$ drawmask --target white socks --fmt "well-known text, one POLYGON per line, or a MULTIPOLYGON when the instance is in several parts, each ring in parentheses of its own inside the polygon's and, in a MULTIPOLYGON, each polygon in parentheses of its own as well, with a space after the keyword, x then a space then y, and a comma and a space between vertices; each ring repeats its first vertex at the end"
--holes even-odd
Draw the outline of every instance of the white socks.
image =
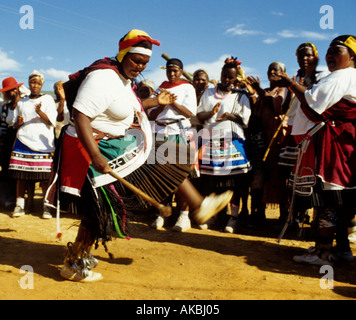
POLYGON ((187 216, 188 218, 189 215, 189 211, 180 211, 180 216, 187 216))
POLYGON ((18 206, 22 208, 23 210, 25 206, 25 198, 16 198, 16 206, 18 206))

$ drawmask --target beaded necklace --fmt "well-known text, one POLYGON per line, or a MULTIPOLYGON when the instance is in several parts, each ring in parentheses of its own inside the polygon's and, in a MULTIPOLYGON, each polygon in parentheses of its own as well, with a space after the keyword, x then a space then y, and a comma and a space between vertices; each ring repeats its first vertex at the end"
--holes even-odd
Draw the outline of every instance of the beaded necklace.
POLYGON ((224 99, 231 94, 231 91, 227 91, 229 92, 225 94, 223 94, 217 87, 214 94, 215 98, 222 100, 223 99, 224 99))

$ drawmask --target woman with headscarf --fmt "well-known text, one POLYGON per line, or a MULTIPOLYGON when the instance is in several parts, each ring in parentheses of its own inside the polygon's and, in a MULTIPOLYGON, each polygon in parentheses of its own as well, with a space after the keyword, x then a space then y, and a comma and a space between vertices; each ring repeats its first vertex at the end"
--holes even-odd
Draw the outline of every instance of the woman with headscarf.
POLYGON ((259 143, 260 148, 255 152, 251 152, 252 158, 253 176, 251 183, 251 216, 255 222, 262 222, 265 218, 265 208, 266 204, 275 204, 279 205, 280 213, 280 217, 286 217, 288 212, 288 205, 282 179, 279 174, 278 167, 278 157, 285 134, 285 130, 280 130, 274 141, 270 145, 275 133, 280 126, 287 121, 283 117, 290 100, 290 95, 287 89, 278 85, 279 76, 286 71, 285 65, 279 61, 270 63, 267 73, 270 84, 269 88, 261 89, 259 79, 249 76, 247 81, 256 91, 258 95, 257 101, 254 105, 253 114, 250 121, 249 126, 250 141, 257 138, 258 134, 264 138, 259 143), (269 144, 270 148, 267 160, 263 161, 263 154, 269 144))
MULTIPOLYGON (((15 142, 10 159, 9 169, 9 173, 11 177, 17 180, 17 187, 16 204, 12 216, 17 217, 24 215, 26 182, 28 181, 34 183, 39 180, 42 186, 43 194, 45 194, 48 179, 50 175, 52 162, 52 154, 55 150, 54 139, 54 128, 56 124, 57 111, 53 98, 49 95, 40 93, 44 82, 44 78, 42 74, 35 70, 29 77, 29 86, 31 93, 29 96, 19 101, 13 115, 14 127, 18 128, 15 142)), ((46 219, 51 218, 50 211, 44 208, 42 217, 46 219)))
POLYGON ((323 78, 308 89, 287 76, 283 74, 280 84, 289 88, 296 96, 300 102, 300 108, 305 116, 304 121, 299 124, 304 130, 299 137, 300 146, 298 159, 293 174, 296 195, 308 197, 311 206, 317 209, 317 236, 315 250, 311 253, 293 257, 296 262, 318 265, 330 264, 330 254, 335 234, 343 241, 338 241, 336 250, 345 257, 352 256, 347 237, 347 229, 346 225, 353 217, 356 209, 355 205, 356 173, 356 160, 355 156, 356 136, 356 37, 351 35, 343 35, 332 40, 326 54, 326 61, 330 74, 323 78), (346 232, 346 236, 341 235, 346 232))
MULTIPOLYGON (((286 138, 282 144, 278 162, 280 173, 286 183, 286 187, 288 187, 288 181, 291 172, 295 164, 298 155, 297 144, 296 140, 300 134, 306 133, 304 128, 306 116, 305 116, 300 107, 300 102, 296 96, 292 94, 289 106, 287 112, 288 122, 286 138)), ((322 78, 330 73, 327 71, 318 71, 317 68, 319 60, 318 52, 314 44, 308 42, 304 42, 298 46, 295 54, 300 68, 295 77, 295 81, 307 88, 318 82, 322 78)), ((298 203, 294 203, 294 212, 293 223, 308 221, 309 217, 306 214, 306 205, 300 197, 298 203)), ((284 218, 285 221, 286 216, 284 218)))
MULTIPOLYGON (((119 41, 119 54, 115 57, 98 60, 88 67, 70 76, 70 80, 64 84, 66 98, 74 123, 62 131, 61 145, 57 150, 59 161, 54 170, 59 172, 57 192, 53 194, 55 183, 54 179, 49 189, 46 200, 49 205, 57 205, 57 215, 59 211, 58 203, 52 196, 54 195, 62 199, 66 193, 76 196, 77 212, 83 217, 74 243, 69 243, 63 266, 60 272, 61 276, 70 280, 88 282, 100 280, 102 275, 91 270, 97 266, 97 261, 90 253, 91 247, 101 239, 104 244, 114 236, 127 237, 126 223, 128 218, 126 212, 147 206, 147 203, 109 173, 113 172, 144 191, 159 202, 174 192, 187 198, 198 221, 207 219, 228 202, 232 196, 203 198, 192 186, 186 178, 190 171, 190 164, 160 162, 164 156, 152 148, 152 134, 150 125, 141 105, 132 88, 131 80, 135 78, 146 68, 152 53, 152 45, 160 45, 158 41, 153 39, 144 31, 133 29, 119 41)), ((162 94, 144 101, 145 108, 149 108, 161 104, 173 103, 171 95, 162 94)))
MULTIPOLYGON (((285 143, 282 147, 279 161, 279 165, 287 171, 286 175, 289 175, 290 171, 294 166, 297 155, 296 145, 294 136, 304 132, 301 126, 304 122, 305 116, 300 107, 300 102, 294 94, 292 95, 287 114, 288 118, 288 123, 287 134, 291 136, 286 137, 285 143)), ((300 68, 294 80, 307 88, 318 82, 318 81, 329 73, 328 71, 318 71, 317 67, 319 60, 318 52, 313 43, 306 42, 299 45, 296 51, 297 60, 300 68)))

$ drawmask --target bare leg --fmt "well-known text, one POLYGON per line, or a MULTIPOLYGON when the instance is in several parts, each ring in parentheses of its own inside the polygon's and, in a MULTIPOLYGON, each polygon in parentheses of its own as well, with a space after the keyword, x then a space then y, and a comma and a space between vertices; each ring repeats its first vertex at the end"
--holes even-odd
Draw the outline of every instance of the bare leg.
POLYGON ((33 181, 28 181, 26 182, 25 183, 25 187, 27 192, 27 196, 28 206, 29 211, 32 211, 34 208, 34 202, 35 186, 35 182, 33 181))
POLYGON ((204 223, 221 210, 229 203, 233 195, 233 191, 227 191, 219 195, 212 194, 204 198, 191 182, 186 178, 177 190, 176 194, 180 199, 185 200, 191 210, 191 214, 199 225, 204 223))
POLYGON ((26 185, 26 181, 24 180, 17 180, 17 191, 16 189, 17 198, 23 198, 25 197, 26 185))
POLYGON ((184 201, 188 204, 189 208, 193 211, 199 208, 204 199, 204 198, 191 182, 187 179, 185 179, 181 185, 179 187, 176 193, 176 194, 180 200, 180 201, 184 201))

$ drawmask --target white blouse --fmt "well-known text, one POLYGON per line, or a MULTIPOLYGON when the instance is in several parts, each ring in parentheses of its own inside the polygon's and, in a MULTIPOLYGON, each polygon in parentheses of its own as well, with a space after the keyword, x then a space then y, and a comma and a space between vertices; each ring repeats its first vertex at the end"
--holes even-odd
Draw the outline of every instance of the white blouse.
MULTIPOLYGON (((206 120, 203 126, 213 131, 212 133, 214 137, 215 135, 214 132, 223 131, 221 138, 223 138, 228 134, 232 132, 232 128, 231 121, 216 121, 216 119, 222 116, 225 112, 232 113, 234 106, 237 103, 237 114, 240 116, 244 125, 247 126, 251 113, 249 98, 246 94, 237 93, 231 93, 222 97, 215 92, 215 88, 207 88, 201 97, 197 112, 211 111, 217 103, 221 103, 220 107, 217 113, 213 115, 210 119, 206 120), (238 102, 235 100, 238 99, 240 94, 242 95, 238 102)), ((235 134, 236 132, 240 138, 245 139, 244 129, 237 123, 234 127, 235 134)))
MULTIPOLYGON (((196 115, 197 108, 196 93, 194 88, 190 83, 185 83, 174 87, 166 89, 168 91, 173 94, 177 96, 176 103, 181 105, 188 109, 192 114, 192 115, 196 115)), ((190 129, 191 127, 190 119, 177 112, 173 106, 167 105, 157 117, 156 120, 163 122, 171 120, 182 120, 182 126, 186 129, 190 129)), ((177 123, 169 124, 169 134, 174 135, 179 134, 181 129, 177 123)), ((167 127, 161 126, 156 123, 154 128, 154 132, 158 132, 165 131, 167 127)))
MULTIPOLYGON (((308 104, 313 110, 319 114, 321 114, 326 110, 334 105, 343 98, 356 103, 356 68, 347 68, 334 71, 324 77, 317 83, 304 93, 305 98, 308 104)), ((315 123, 310 121, 304 114, 300 107, 297 111, 296 116, 293 123, 292 132, 293 135, 303 134, 313 127, 315 123)))
POLYGON ((17 138, 25 145, 34 151, 45 152, 54 152, 55 148, 54 143, 55 135, 54 128, 56 124, 57 111, 54 99, 49 95, 42 95, 41 97, 34 99, 27 97, 19 101, 17 107, 14 111, 13 116, 14 121, 16 121, 18 115, 24 116, 24 123, 19 128, 17 132, 17 138), (48 117, 52 125, 47 125, 37 113, 35 110, 36 105, 41 103, 41 109, 48 117))

